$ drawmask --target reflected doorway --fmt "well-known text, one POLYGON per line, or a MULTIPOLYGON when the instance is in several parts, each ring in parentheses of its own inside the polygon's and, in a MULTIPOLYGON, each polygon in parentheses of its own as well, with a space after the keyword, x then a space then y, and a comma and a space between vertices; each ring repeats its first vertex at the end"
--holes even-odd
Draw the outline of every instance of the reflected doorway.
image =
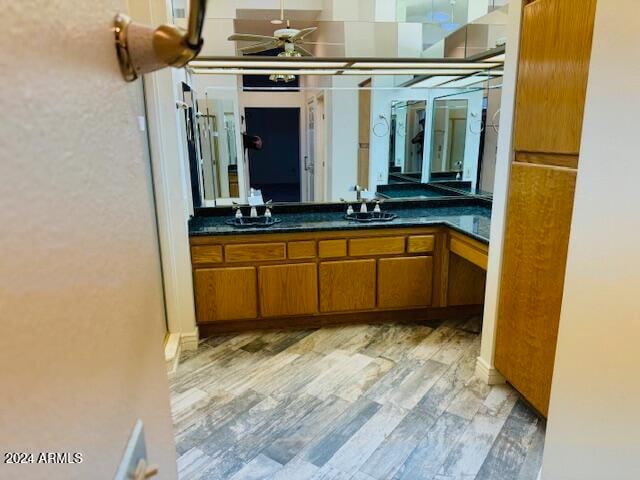
POLYGON ((245 109, 245 117, 247 134, 260 137, 262 141, 262 150, 248 149, 248 157, 251 187, 262 190, 263 199, 278 202, 299 202, 301 198, 300 163, 300 108, 262 108, 253 107, 245 109))

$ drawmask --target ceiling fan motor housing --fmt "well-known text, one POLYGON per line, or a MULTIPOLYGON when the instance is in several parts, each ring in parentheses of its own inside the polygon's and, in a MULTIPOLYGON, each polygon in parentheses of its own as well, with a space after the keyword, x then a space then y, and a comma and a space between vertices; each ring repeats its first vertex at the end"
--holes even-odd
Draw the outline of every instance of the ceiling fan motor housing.
POLYGON ((281 39, 288 39, 293 37, 298 34, 300 30, 288 28, 284 28, 286 29, 279 29, 274 32, 274 37, 281 39))

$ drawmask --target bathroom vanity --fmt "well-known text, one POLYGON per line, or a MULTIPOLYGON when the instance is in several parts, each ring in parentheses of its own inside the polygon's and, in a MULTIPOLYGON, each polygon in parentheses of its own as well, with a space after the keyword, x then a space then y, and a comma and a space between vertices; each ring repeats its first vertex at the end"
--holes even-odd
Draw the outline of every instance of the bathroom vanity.
POLYGON ((376 224, 349 222, 344 219, 343 205, 301 205, 274 212, 282 221, 270 228, 236 229, 224 223, 230 214, 230 209, 201 209, 190 223, 190 238, 197 321, 202 335, 271 327, 315 327, 329 324, 380 321, 419 321, 460 314, 479 313, 483 302, 488 243, 490 208, 486 202, 485 201, 416 202, 409 208, 385 203, 385 210, 391 209, 398 217, 390 222, 376 224))

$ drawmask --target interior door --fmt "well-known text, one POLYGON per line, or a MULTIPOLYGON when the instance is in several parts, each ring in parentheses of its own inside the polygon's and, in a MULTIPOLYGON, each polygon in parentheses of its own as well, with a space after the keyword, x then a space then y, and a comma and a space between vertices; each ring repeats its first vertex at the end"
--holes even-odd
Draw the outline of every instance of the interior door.
POLYGON ((305 192, 304 199, 306 201, 314 201, 315 196, 314 192, 315 182, 314 176, 315 158, 316 120, 316 110, 314 101, 310 101, 307 105, 307 127, 306 131, 307 135, 307 153, 304 159, 303 165, 304 171, 304 187, 305 192))
POLYGON ((371 105, 371 79, 360 84, 359 97, 359 141, 358 160, 357 177, 358 185, 369 189, 369 164, 370 142, 370 131, 371 123, 370 119, 371 105))
POLYGON ((324 96, 317 96, 316 101, 315 134, 315 138, 314 143, 315 147, 314 164, 314 201, 322 203, 325 199, 325 140, 324 136, 325 124, 324 101, 324 96))
POLYGON ((248 154, 251 188, 261 189, 265 200, 272 200, 276 202, 299 202, 301 198, 300 153, 300 108, 265 108, 251 107, 245 109, 245 115, 247 134, 253 136, 259 136, 262 140, 262 150, 256 150, 250 149, 248 154))

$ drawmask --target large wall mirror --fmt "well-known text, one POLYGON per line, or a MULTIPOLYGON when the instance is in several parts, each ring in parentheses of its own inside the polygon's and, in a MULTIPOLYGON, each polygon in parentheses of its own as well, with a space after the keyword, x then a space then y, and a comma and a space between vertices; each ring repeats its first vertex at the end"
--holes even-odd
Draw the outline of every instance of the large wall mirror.
POLYGON ((434 99, 430 159, 430 177, 433 181, 437 179, 448 180, 462 180, 463 168, 465 160, 465 149, 467 133, 468 99, 463 99, 434 99))
POLYGON ((265 201, 282 202, 335 202, 341 199, 354 200, 358 189, 368 189, 368 197, 395 198, 416 198, 439 196, 443 185, 468 193, 491 195, 492 190, 500 106, 501 77, 476 78, 474 85, 459 87, 446 85, 430 86, 427 82, 389 76, 324 76, 302 76, 293 88, 285 86, 256 90, 246 87, 241 77, 226 75, 197 75, 194 82, 195 118, 199 171, 201 206, 216 206, 247 202, 250 189, 261 190, 265 201))
POLYGON ((418 101, 393 101, 391 107, 391 120, 390 159, 388 179, 390 183, 408 181, 421 181, 424 159, 425 132, 426 118, 426 101, 420 100, 418 101))
POLYGON ((196 100, 196 124, 198 141, 198 148, 201 158, 200 178, 202 185, 203 203, 206 205, 221 199, 240 199, 240 184, 238 172, 239 154, 242 150, 240 143, 237 104, 233 99, 210 97, 206 95, 196 100))

